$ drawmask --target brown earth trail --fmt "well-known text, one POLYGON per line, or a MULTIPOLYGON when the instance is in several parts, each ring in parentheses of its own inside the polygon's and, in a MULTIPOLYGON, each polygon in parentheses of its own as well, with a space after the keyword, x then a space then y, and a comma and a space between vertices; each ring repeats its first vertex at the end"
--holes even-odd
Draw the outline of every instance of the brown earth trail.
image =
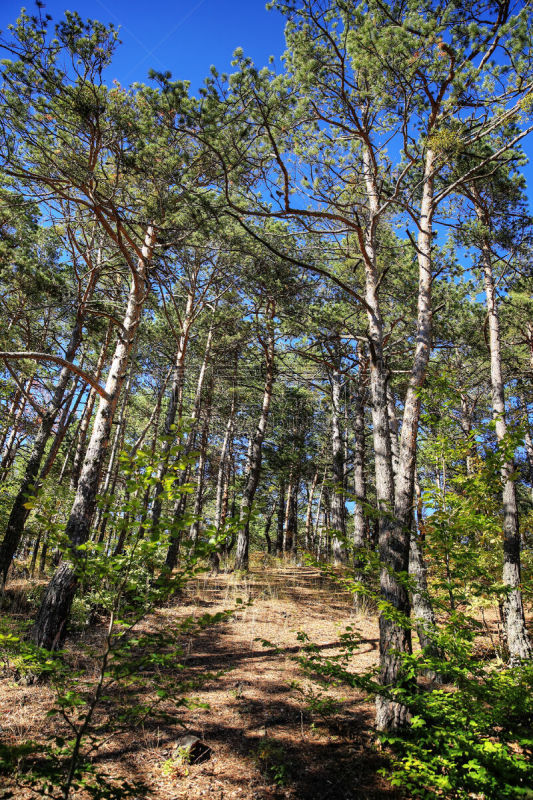
MULTIPOLYGON (((187 696, 202 705, 176 710, 169 702, 167 722, 149 722, 125 729, 100 746, 93 759, 97 771, 111 778, 143 781, 148 791, 138 796, 163 800, 199 800, 203 798, 253 800, 393 800, 397 795, 377 772, 386 762, 373 743, 371 732, 375 707, 354 691, 340 686, 329 691, 337 706, 324 716, 310 709, 309 690, 315 698, 320 689, 305 678, 295 659, 303 647, 296 634, 303 630, 325 655, 338 653, 339 635, 351 624, 363 638, 350 668, 361 672, 378 662, 378 620, 355 614, 352 597, 313 568, 276 566, 273 561, 268 569, 262 563, 246 576, 235 574, 206 575, 191 581, 183 595, 172 606, 158 610, 144 624, 145 631, 172 630, 185 618, 237 607, 235 614, 217 625, 180 637, 183 650, 181 678, 192 683, 187 696), (198 736, 211 750, 209 759, 191 764, 176 745, 185 732, 198 736), (205 673, 214 673, 203 685, 201 679, 205 673)), ((49 736, 50 719, 45 716, 53 702, 53 693, 47 684, 24 686, 7 676, 3 681, 2 724, 5 744, 49 736)), ((99 626, 70 639, 66 656, 91 673, 91 662, 80 652, 103 636, 99 626)), ((128 699, 127 692, 103 704, 97 716, 100 724, 117 715, 128 699)), ((135 697, 135 702, 149 702, 158 681, 157 674, 151 690, 135 697)), ((19 787, 15 796, 21 800, 34 796, 19 787)))

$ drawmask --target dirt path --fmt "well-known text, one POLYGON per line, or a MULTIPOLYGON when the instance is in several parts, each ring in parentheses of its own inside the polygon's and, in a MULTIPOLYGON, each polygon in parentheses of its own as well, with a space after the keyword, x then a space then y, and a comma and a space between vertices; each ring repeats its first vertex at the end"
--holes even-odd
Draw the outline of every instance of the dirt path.
MULTIPOLYGON (((338 652, 339 636, 347 625, 353 625, 363 638, 353 665, 362 671, 377 661, 377 620, 354 616, 350 596, 309 568, 266 569, 260 566, 245 579, 231 575, 207 576, 192 582, 178 604, 160 610, 150 622, 151 630, 171 628, 185 618, 235 607, 237 597, 244 602, 233 616, 198 633, 182 637, 183 679, 192 684, 187 696, 196 698, 203 706, 176 711, 170 706, 167 722, 145 723, 110 739, 96 757, 98 769, 106 774, 144 781, 157 800, 196 800, 200 798, 258 800, 272 798, 300 800, 393 800, 396 796, 377 773, 383 764, 368 732, 373 720, 373 706, 352 691, 340 686, 333 693, 339 707, 326 720, 311 710, 304 694, 311 687, 294 659, 302 648, 296 633, 303 630, 325 655, 338 652), (186 764, 174 747, 185 729, 201 738, 211 749, 210 757, 201 763, 186 764), (198 688, 193 683, 206 673, 220 673, 198 688)), ((4 736, 20 741, 21 735, 37 738, 46 731, 46 712, 53 700, 50 689, 40 686, 25 686, 4 680, 3 707, 12 711, 2 717, 4 736)), ((121 702, 116 697, 114 709, 106 712, 116 714, 121 702)))

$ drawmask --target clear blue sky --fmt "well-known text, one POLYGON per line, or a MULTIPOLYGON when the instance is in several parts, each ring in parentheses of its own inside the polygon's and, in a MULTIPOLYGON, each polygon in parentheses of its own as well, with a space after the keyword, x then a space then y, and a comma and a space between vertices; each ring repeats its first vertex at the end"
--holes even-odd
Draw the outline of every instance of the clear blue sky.
MULTIPOLYGON (((76 11, 84 18, 90 18, 119 26, 122 43, 113 59, 110 80, 115 78, 124 85, 137 81, 146 81, 149 69, 170 70, 175 78, 191 80, 193 92, 200 86, 213 63, 220 71, 230 71, 231 54, 240 45, 259 67, 266 65, 270 54, 279 57, 284 50, 283 19, 279 13, 265 10, 266 0, 128 0, 47 0, 44 10, 56 21, 62 18, 65 9, 76 11)), ((35 3, 19 0, 0 0, 0 29, 5 31, 7 25, 15 21, 22 6, 26 7, 29 13, 35 13, 35 3)))

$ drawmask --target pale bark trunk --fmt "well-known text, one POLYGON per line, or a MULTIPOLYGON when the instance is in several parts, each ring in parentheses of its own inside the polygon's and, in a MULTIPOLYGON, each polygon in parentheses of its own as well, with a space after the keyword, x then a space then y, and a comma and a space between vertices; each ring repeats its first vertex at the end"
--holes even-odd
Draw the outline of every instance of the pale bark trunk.
POLYGON ((278 497, 277 526, 276 547, 275 546, 276 555, 281 555, 283 551, 284 537, 285 506, 285 492, 286 488, 284 479, 282 479, 279 484, 278 497))
POLYGON ((161 459, 157 474, 157 479, 151 513, 151 526, 154 531, 159 523, 162 510, 162 502, 163 480, 167 472, 169 455, 175 438, 173 434, 176 418, 178 419, 178 436, 181 436, 181 431, 183 407, 183 392, 184 386, 185 364, 191 325, 192 325, 195 293, 195 285, 188 293, 178 347, 176 354, 174 371, 169 402, 165 419, 163 434, 164 438, 161 447, 161 459))
MULTIPOLYGON (((11 430, 3 451, 0 464, 1 475, 0 480, 4 481, 7 476, 12 459, 13 450, 27 402, 26 397, 23 396, 19 405, 16 411, 11 430)), ((33 385, 34 375, 27 380, 25 390, 28 395, 31 390, 32 384, 33 385)))
POLYGON ((341 376, 336 369, 332 375, 332 415, 331 419, 332 437, 332 470, 333 482, 331 504, 332 543, 332 556, 335 564, 341 564, 346 562, 346 550, 345 545, 346 525, 344 491, 344 476, 345 472, 344 459, 344 448, 340 424, 341 402, 341 376))
MULTIPOLYGON (((414 516, 412 513, 409 549, 409 560, 408 571, 413 583, 411 594, 412 608, 416 630, 421 647, 430 655, 437 656, 441 654, 434 644, 434 635, 436 628, 436 621, 432 603, 429 595, 427 581, 427 569, 423 553, 423 538, 421 530, 417 530, 414 516)), ((393 466, 397 476, 399 467, 398 426, 396 412, 396 405, 392 391, 389 388, 389 414, 391 438, 391 448, 393 455, 393 466)), ((421 499, 420 490, 415 472, 414 481, 414 487, 417 497, 419 511, 421 515, 421 499)), ((431 677, 437 679, 436 673, 432 672, 431 677)))
POLYGON ((23 399, 22 392, 17 388, 13 394, 13 398, 11 402, 5 418, 3 420, 5 424, 0 441, 0 452, 2 455, 0 458, 0 470, 3 466, 3 461, 6 443, 10 430, 9 420, 13 418, 13 426, 18 418, 19 405, 23 399))
POLYGON ((325 484, 327 477, 327 466, 324 471, 319 494, 313 529, 313 545, 318 558, 320 554, 320 530, 319 526, 320 520, 320 516, 322 509, 322 504, 324 493, 325 484))
MULTIPOLYGON (((354 456, 353 461, 354 475, 353 479, 354 493, 354 532, 353 536, 354 554, 354 580, 364 589, 364 552, 366 548, 366 521, 364 507, 366 500, 365 450, 364 408, 361 381, 361 375, 359 375, 359 384, 356 388, 353 397, 354 419, 354 456)), ((364 599, 362 594, 356 591, 354 595, 354 607, 358 610, 364 609, 364 599)))
MULTIPOLYGON (((26 467, 23 479, 12 506, 3 541, 0 547, 0 574, 4 582, 15 552, 18 546, 24 529, 24 525, 28 515, 25 506, 29 498, 36 494, 38 477, 46 447, 62 403, 67 386, 72 374, 67 367, 63 367, 60 373, 55 391, 43 417, 32 447, 32 451, 26 467)), ((84 311, 84 307, 80 306, 70 340, 65 353, 65 360, 71 362, 74 358, 82 338, 84 311)))
POLYGON ((531 435, 531 429, 528 411, 524 398, 521 398, 521 404, 523 408, 525 447, 529 470, 530 494, 532 501, 533 499, 533 439, 531 435))
MULTIPOLYGON (((70 487, 72 490, 76 490, 78 485, 79 477, 85 454, 85 445, 97 395, 95 388, 91 386, 78 432, 78 436, 71 474, 70 487)), ((96 367, 95 376, 96 381, 99 382, 101 377, 113 329, 113 324, 110 320, 106 333, 104 342, 100 351, 96 367)))
POLYGON ((205 467, 207 459, 208 438, 212 404, 211 400, 212 386, 212 380, 205 415, 204 423, 202 429, 199 458, 197 472, 195 501, 193 513, 193 521, 191 525, 190 532, 191 540, 195 543, 198 541, 200 532, 200 517, 202 512, 205 474, 205 467))
MULTIPOLYGON (((210 357, 213 336, 214 314, 213 314, 205 346, 202 364, 199 372, 190 427, 187 441, 184 450, 187 457, 193 449, 197 433, 197 425, 201 407, 202 393, 205 376, 210 357)), ((170 543, 165 562, 166 567, 171 571, 176 567, 181 538, 181 528, 176 532, 171 534, 170 543)), ((173 512, 173 527, 179 527, 179 523, 185 513, 188 495, 182 490, 175 502, 173 512)), ((190 462, 183 471, 179 483, 180 488, 183 488, 190 478, 191 468, 190 462)), ((182 414, 181 403, 180 405, 180 419, 182 414)))
POLYGON ((273 303, 269 311, 270 315, 267 343, 264 344, 266 367, 266 377, 261 412, 256 430, 251 441, 251 451, 246 468, 246 481, 241 502, 240 517, 240 526, 238 535, 235 562, 235 570, 247 570, 249 561, 249 525, 252 506, 259 480, 262 460, 262 447, 267 424, 274 380, 274 343, 273 320, 275 308, 273 303))
MULTIPOLYGON (((375 237, 379 205, 379 195, 369 151, 366 147, 363 152, 365 161, 365 175, 370 216, 365 239, 361 243, 365 272, 365 297, 367 309, 370 364, 370 388, 372 404, 373 441, 375 457, 375 475, 376 495, 379 518, 380 591, 382 599, 387 606, 405 616, 409 616, 409 600, 406 588, 397 574, 407 572, 409 540, 402 528, 394 520, 395 490, 392 466, 388 411, 387 385, 388 375, 383 354, 383 322, 380 309, 378 275, 376 261, 375 237)), ((411 652, 411 639, 409 627, 389 613, 382 613, 379 620, 380 630, 380 682, 387 686, 397 686, 401 678, 402 666, 401 653, 411 652)), ((376 698, 376 725, 378 729, 390 729, 404 724, 407 720, 407 709, 401 704, 381 695, 376 698)))
MULTIPOLYGON (((521 589, 520 540, 518 512, 514 476, 515 468, 512 461, 506 461, 501 468, 501 475, 503 486, 503 573, 502 578, 506 591, 503 607, 504 632, 511 661, 530 658, 533 652, 525 621, 521 589)), ((482 263, 488 320, 492 406, 498 444, 502 444, 507 432, 504 385, 502 370, 500 329, 498 307, 492 265, 491 251, 489 238, 485 234, 482 245, 482 263)), ((490 220, 482 203, 477 189, 474 185, 473 190, 475 211, 480 223, 490 228, 490 220)))
MULTIPOLYGON (((229 480, 229 469, 228 458, 230 446, 230 442, 233 435, 234 422, 236 406, 235 391, 233 391, 230 411, 219 458, 219 465, 217 477, 217 482, 215 512, 215 525, 216 535, 219 536, 222 526, 222 517, 224 498, 226 498, 226 507, 227 505, 227 495, 229 480)), ((211 556, 212 572, 218 572, 220 567, 220 560, 219 553, 215 551, 211 556)))
POLYGON ((54 464, 61 446, 74 418, 84 392, 84 387, 82 387, 77 396, 73 405, 71 407, 71 402, 75 395, 75 389, 71 395, 70 402, 66 404, 63 413, 59 422, 58 429, 55 436, 43 467, 39 476, 40 483, 48 476, 54 464))
POLYGON ((305 535, 304 546, 307 551, 311 548, 312 540, 312 511, 315 492, 318 479, 318 471, 315 471, 309 490, 306 514, 305 535))
POLYGON ((284 544, 283 548, 286 555, 295 552, 297 540, 297 504, 300 479, 298 471, 291 469, 291 474, 289 480, 285 513, 284 530, 284 544))
POLYGON ((115 433, 111 447, 109 458, 102 485, 99 493, 102 504, 98 510, 94 524, 94 528, 95 536, 98 531, 98 542, 101 543, 104 539, 110 509, 116 480, 117 470, 117 459, 123 443, 125 425, 126 421, 126 409, 130 394, 133 375, 133 363, 130 368, 127 382, 122 395, 120 410, 117 421, 115 433))
POLYGON ((147 291, 147 269, 152 257, 155 240, 155 229, 150 225, 146 233, 141 256, 138 261, 137 268, 133 274, 126 311, 105 387, 107 397, 101 397, 77 490, 65 532, 70 544, 72 564, 66 558, 58 567, 45 592, 32 633, 34 643, 49 650, 55 650, 63 642, 77 583, 76 565, 79 558, 77 548, 86 542, 89 537, 92 516, 94 511, 100 476, 108 444, 113 419, 124 379, 130 353, 141 318, 147 291))

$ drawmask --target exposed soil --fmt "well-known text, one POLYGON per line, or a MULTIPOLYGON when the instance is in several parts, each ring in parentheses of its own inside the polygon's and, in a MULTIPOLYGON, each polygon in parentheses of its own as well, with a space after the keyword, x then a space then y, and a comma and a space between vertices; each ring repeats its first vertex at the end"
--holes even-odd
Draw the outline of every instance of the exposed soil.
MULTIPOLYGON (((190 583, 184 595, 143 623, 144 632, 172 631, 184 618, 235 608, 238 597, 242 602, 235 614, 198 632, 181 635, 180 680, 191 682, 186 695, 207 706, 176 707, 174 696, 161 701, 159 709, 167 712, 167 720, 149 719, 112 733, 110 725, 128 704, 157 701, 157 688, 165 687, 176 672, 164 664, 138 683, 110 693, 95 717, 102 742, 93 759, 98 772, 114 779, 125 778, 145 784, 137 799, 152 797, 156 800, 196 800, 200 798, 255 800, 395 800, 397 794, 378 773, 386 762, 372 739, 374 708, 361 694, 341 686, 330 691, 339 705, 325 717, 311 710, 304 692, 319 689, 305 678, 295 658, 303 647, 296 634, 303 630, 325 655, 339 653, 339 636, 349 624, 363 637, 350 668, 362 672, 378 661, 378 629, 376 618, 354 613, 351 596, 314 569, 303 567, 264 566, 261 562, 245 577, 229 574, 202 577, 190 583), (191 764, 175 746, 185 732, 197 735, 211 750, 208 758, 191 764), (204 673, 214 674, 202 684, 204 673)), ((67 733, 59 717, 45 716, 54 703, 54 690, 46 683, 23 684, 11 670, 4 671, 0 703, 2 740, 6 744, 50 740, 50 734, 67 733)), ((71 666, 85 669, 89 682, 95 676, 96 662, 90 659, 103 637, 103 627, 97 625, 70 639, 66 654, 71 666)), ((12 789, 17 800, 36 796, 20 784, 12 789)))
MULTIPOLYGON (((325 655, 338 652, 339 636, 347 625, 355 625, 363 638, 354 666, 362 671, 377 660, 378 633, 376 619, 354 615, 351 596, 308 567, 267 568, 260 564, 246 577, 223 574, 194 580, 177 603, 156 613, 144 625, 144 631, 170 629, 185 618, 235 608, 237 598, 244 601, 233 616, 201 631, 180 637, 183 650, 181 678, 191 682, 207 673, 221 673, 186 694, 209 706, 175 710, 173 703, 165 704, 170 720, 144 723, 115 734, 98 750, 94 760, 99 772, 111 777, 142 781, 148 788, 140 795, 169 800, 204 798, 253 800, 293 798, 304 800, 392 798, 396 796, 377 773, 383 761, 372 740, 373 706, 345 687, 332 691, 339 705, 327 718, 311 712, 303 692, 310 686, 294 659, 302 649, 296 633, 303 630, 325 655), (195 734, 212 749, 209 758, 199 763, 187 763, 175 746, 185 732, 195 734), (302 691, 290 685, 297 680, 302 691)), ((64 734, 64 724, 56 717, 45 716, 54 703, 54 691, 45 683, 26 685, 9 671, 2 680, 2 739, 7 744, 50 739, 50 732, 64 734)), ((86 668, 89 680, 94 669, 86 648, 96 649, 103 631, 97 626, 69 641, 67 656, 73 666, 86 668)), ((103 703, 96 722, 113 718, 127 702, 126 692, 103 703)), ((151 701, 159 682, 157 674, 146 684, 144 697, 135 686, 135 701, 151 701)), ((35 795, 19 785, 14 796, 21 799, 35 795)), ((165 686, 163 668, 159 677, 165 686)))

